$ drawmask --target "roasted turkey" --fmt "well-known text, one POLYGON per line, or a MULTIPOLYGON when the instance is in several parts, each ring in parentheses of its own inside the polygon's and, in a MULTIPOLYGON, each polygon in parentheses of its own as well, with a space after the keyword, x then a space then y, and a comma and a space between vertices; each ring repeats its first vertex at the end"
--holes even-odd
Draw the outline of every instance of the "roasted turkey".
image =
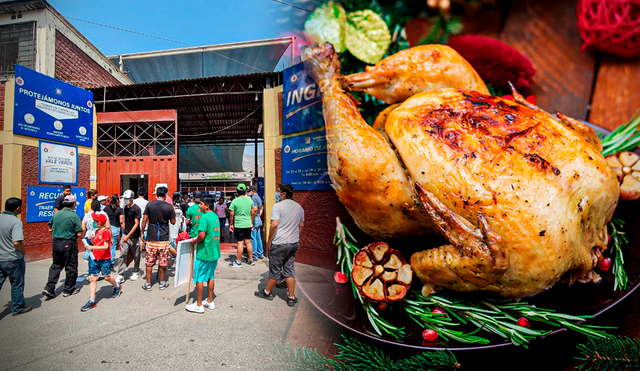
POLYGON ((424 295, 443 288, 461 291, 485 290, 507 298, 520 298, 533 295, 551 287, 564 276, 571 282, 599 280, 593 269, 607 245, 607 225, 617 205, 620 190, 616 177, 600 154, 601 144, 591 129, 580 122, 561 115, 555 117, 525 102, 516 92, 514 102, 488 95, 486 87, 469 64, 453 50, 445 46, 422 46, 398 53, 383 60, 363 73, 344 77, 339 74, 339 63, 332 45, 306 47, 303 54, 307 71, 313 76, 323 92, 323 111, 326 127, 329 173, 338 197, 362 230, 377 239, 386 240, 424 234, 425 250, 411 256, 412 268, 423 285, 424 295), (354 101, 344 88, 365 91, 388 103, 402 102, 383 111, 373 128, 363 120, 354 101), (434 231, 442 233, 451 244, 431 248, 428 235, 434 231))

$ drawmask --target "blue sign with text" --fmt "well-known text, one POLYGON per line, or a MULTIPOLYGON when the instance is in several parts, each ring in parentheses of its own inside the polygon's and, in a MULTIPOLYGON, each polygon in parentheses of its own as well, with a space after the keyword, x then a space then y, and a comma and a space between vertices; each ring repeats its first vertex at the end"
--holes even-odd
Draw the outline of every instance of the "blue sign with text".
POLYGON ((15 101, 13 127, 13 132, 17 134, 90 147, 93 147, 93 93, 16 64, 15 69, 15 101))
MULTIPOLYGON (((28 186, 27 191, 27 195, 26 222, 48 222, 53 214, 56 198, 61 195, 63 191, 63 187, 47 186, 28 186)), ((72 190, 72 194, 76 196, 77 202, 79 203, 76 207, 76 212, 82 220, 84 216, 84 204, 86 200, 86 189, 73 187, 72 190)))
POLYGON ((299 63, 283 71, 283 134, 287 134, 304 131, 311 129, 324 127, 324 121, 322 113, 322 95, 317 85, 311 76, 306 73, 303 63, 299 63))
POLYGON ((332 190, 332 184, 327 172, 328 171, 327 160, 327 146, 325 130, 315 132, 287 137, 283 138, 282 157, 282 175, 283 183, 288 183, 292 185, 295 190, 332 190))

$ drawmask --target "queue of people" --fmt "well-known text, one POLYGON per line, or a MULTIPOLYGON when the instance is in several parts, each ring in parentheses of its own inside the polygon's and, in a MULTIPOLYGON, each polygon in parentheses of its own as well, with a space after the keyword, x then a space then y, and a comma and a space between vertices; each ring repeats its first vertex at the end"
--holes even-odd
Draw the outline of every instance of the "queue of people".
MULTIPOLYGON (((229 220, 229 231, 237 241, 237 258, 228 265, 233 268, 243 268, 242 257, 246 247, 248 265, 254 266, 257 259, 264 259, 264 250, 259 230, 262 225, 263 204, 255 187, 237 186, 237 196, 228 205, 223 198, 217 200, 196 190, 191 199, 184 193, 173 193, 173 200, 169 201, 168 189, 162 185, 154 190, 155 200, 147 201, 145 187, 137 189, 137 198, 132 190, 126 190, 122 195, 104 196, 92 189, 87 192, 87 201, 84 206, 85 217, 81 220, 75 211, 78 203, 69 186, 65 186, 62 193, 55 202, 54 213, 48 224, 52 237, 52 261, 47 282, 41 294, 48 300, 55 299, 55 287, 63 270, 65 274, 63 296, 71 296, 81 292, 76 283, 78 276, 78 240, 82 240, 88 265, 89 299, 80 311, 87 311, 97 307, 96 293, 98 281, 102 278, 113 286, 112 298, 118 298, 123 292, 123 283, 127 280, 135 281, 141 277, 140 262, 144 250, 145 278, 141 288, 146 291, 152 291, 152 271, 157 262, 159 275, 158 290, 169 288, 167 269, 176 252, 176 242, 181 232, 188 232, 195 255, 193 280, 196 285, 196 300, 185 307, 188 312, 205 313, 204 309, 215 309, 214 298, 215 273, 220 255, 220 242, 224 240, 225 224, 229 220), (125 278, 125 272, 133 261, 132 274, 125 278), (119 241, 121 254, 116 258, 116 247, 119 241), (207 296, 203 297, 205 283, 207 287, 207 296)), ((269 277, 266 288, 255 292, 256 297, 273 300, 272 290, 276 287, 288 289, 287 304, 292 307, 296 305, 294 262, 304 221, 304 211, 293 199, 293 187, 287 184, 280 184, 277 197, 278 202, 273 206, 269 238, 265 247, 269 254, 269 277)), ((13 197, 6 200, 4 210, 0 216, 0 289, 7 277, 11 283, 12 315, 19 315, 31 311, 32 307, 26 306, 23 295, 26 266, 24 259, 24 239, 22 223, 18 216, 22 210, 22 199, 13 197)))

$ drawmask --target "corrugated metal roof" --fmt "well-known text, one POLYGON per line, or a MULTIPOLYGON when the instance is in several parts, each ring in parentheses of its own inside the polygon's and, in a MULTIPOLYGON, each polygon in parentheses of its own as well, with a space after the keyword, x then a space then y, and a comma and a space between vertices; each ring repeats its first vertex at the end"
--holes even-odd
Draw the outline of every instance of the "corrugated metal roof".
POLYGON ((179 145, 205 143, 223 144, 233 142, 249 142, 262 137, 257 130, 263 119, 262 89, 282 85, 282 72, 274 72, 229 76, 225 76, 147 83, 92 89, 97 112, 133 111, 163 109, 176 109, 178 113, 178 135, 179 145))
POLYGON ((287 50, 294 42, 295 38, 288 37, 213 45, 126 54, 117 55, 109 57, 112 62, 126 72, 134 83, 177 80, 218 76, 230 76, 244 74, 273 72, 287 50))

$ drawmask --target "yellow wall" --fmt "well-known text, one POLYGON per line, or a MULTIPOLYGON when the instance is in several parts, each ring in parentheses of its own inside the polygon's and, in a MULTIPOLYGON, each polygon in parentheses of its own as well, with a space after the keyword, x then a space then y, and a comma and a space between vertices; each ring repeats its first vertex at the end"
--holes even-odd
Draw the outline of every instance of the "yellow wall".
MULTIPOLYGON (((0 131, 0 143, 4 146, 2 162, 2 194, 3 198, 14 197, 20 197, 21 193, 22 167, 22 146, 27 146, 38 147, 40 139, 36 138, 19 135, 13 133, 13 126, 15 87, 15 79, 12 78, 6 82, 5 89, 4 131, 0 131)), ((91 166, 90 175, 97 175, 97 116, 94 108, 93 129, 93 147, 78 146, 78 150, 79 154, 91 155, 91 166)), ((90 188, 96 188, 96 181, 91 181, 90 188)), ((33 166, 33 171, 38 171, 36 162, 33 166)))
POLYGON ((283 92, 283 85, 272 89, 265 89, 263 94, 264 136, 265 197, 265 232, 268 240, 269 227, 272 207, 275 202, 274 198, 276 190, 275 151, 282 147, 282 136, 280 133, 280 118, 278 100, 278 93, 283 92))

